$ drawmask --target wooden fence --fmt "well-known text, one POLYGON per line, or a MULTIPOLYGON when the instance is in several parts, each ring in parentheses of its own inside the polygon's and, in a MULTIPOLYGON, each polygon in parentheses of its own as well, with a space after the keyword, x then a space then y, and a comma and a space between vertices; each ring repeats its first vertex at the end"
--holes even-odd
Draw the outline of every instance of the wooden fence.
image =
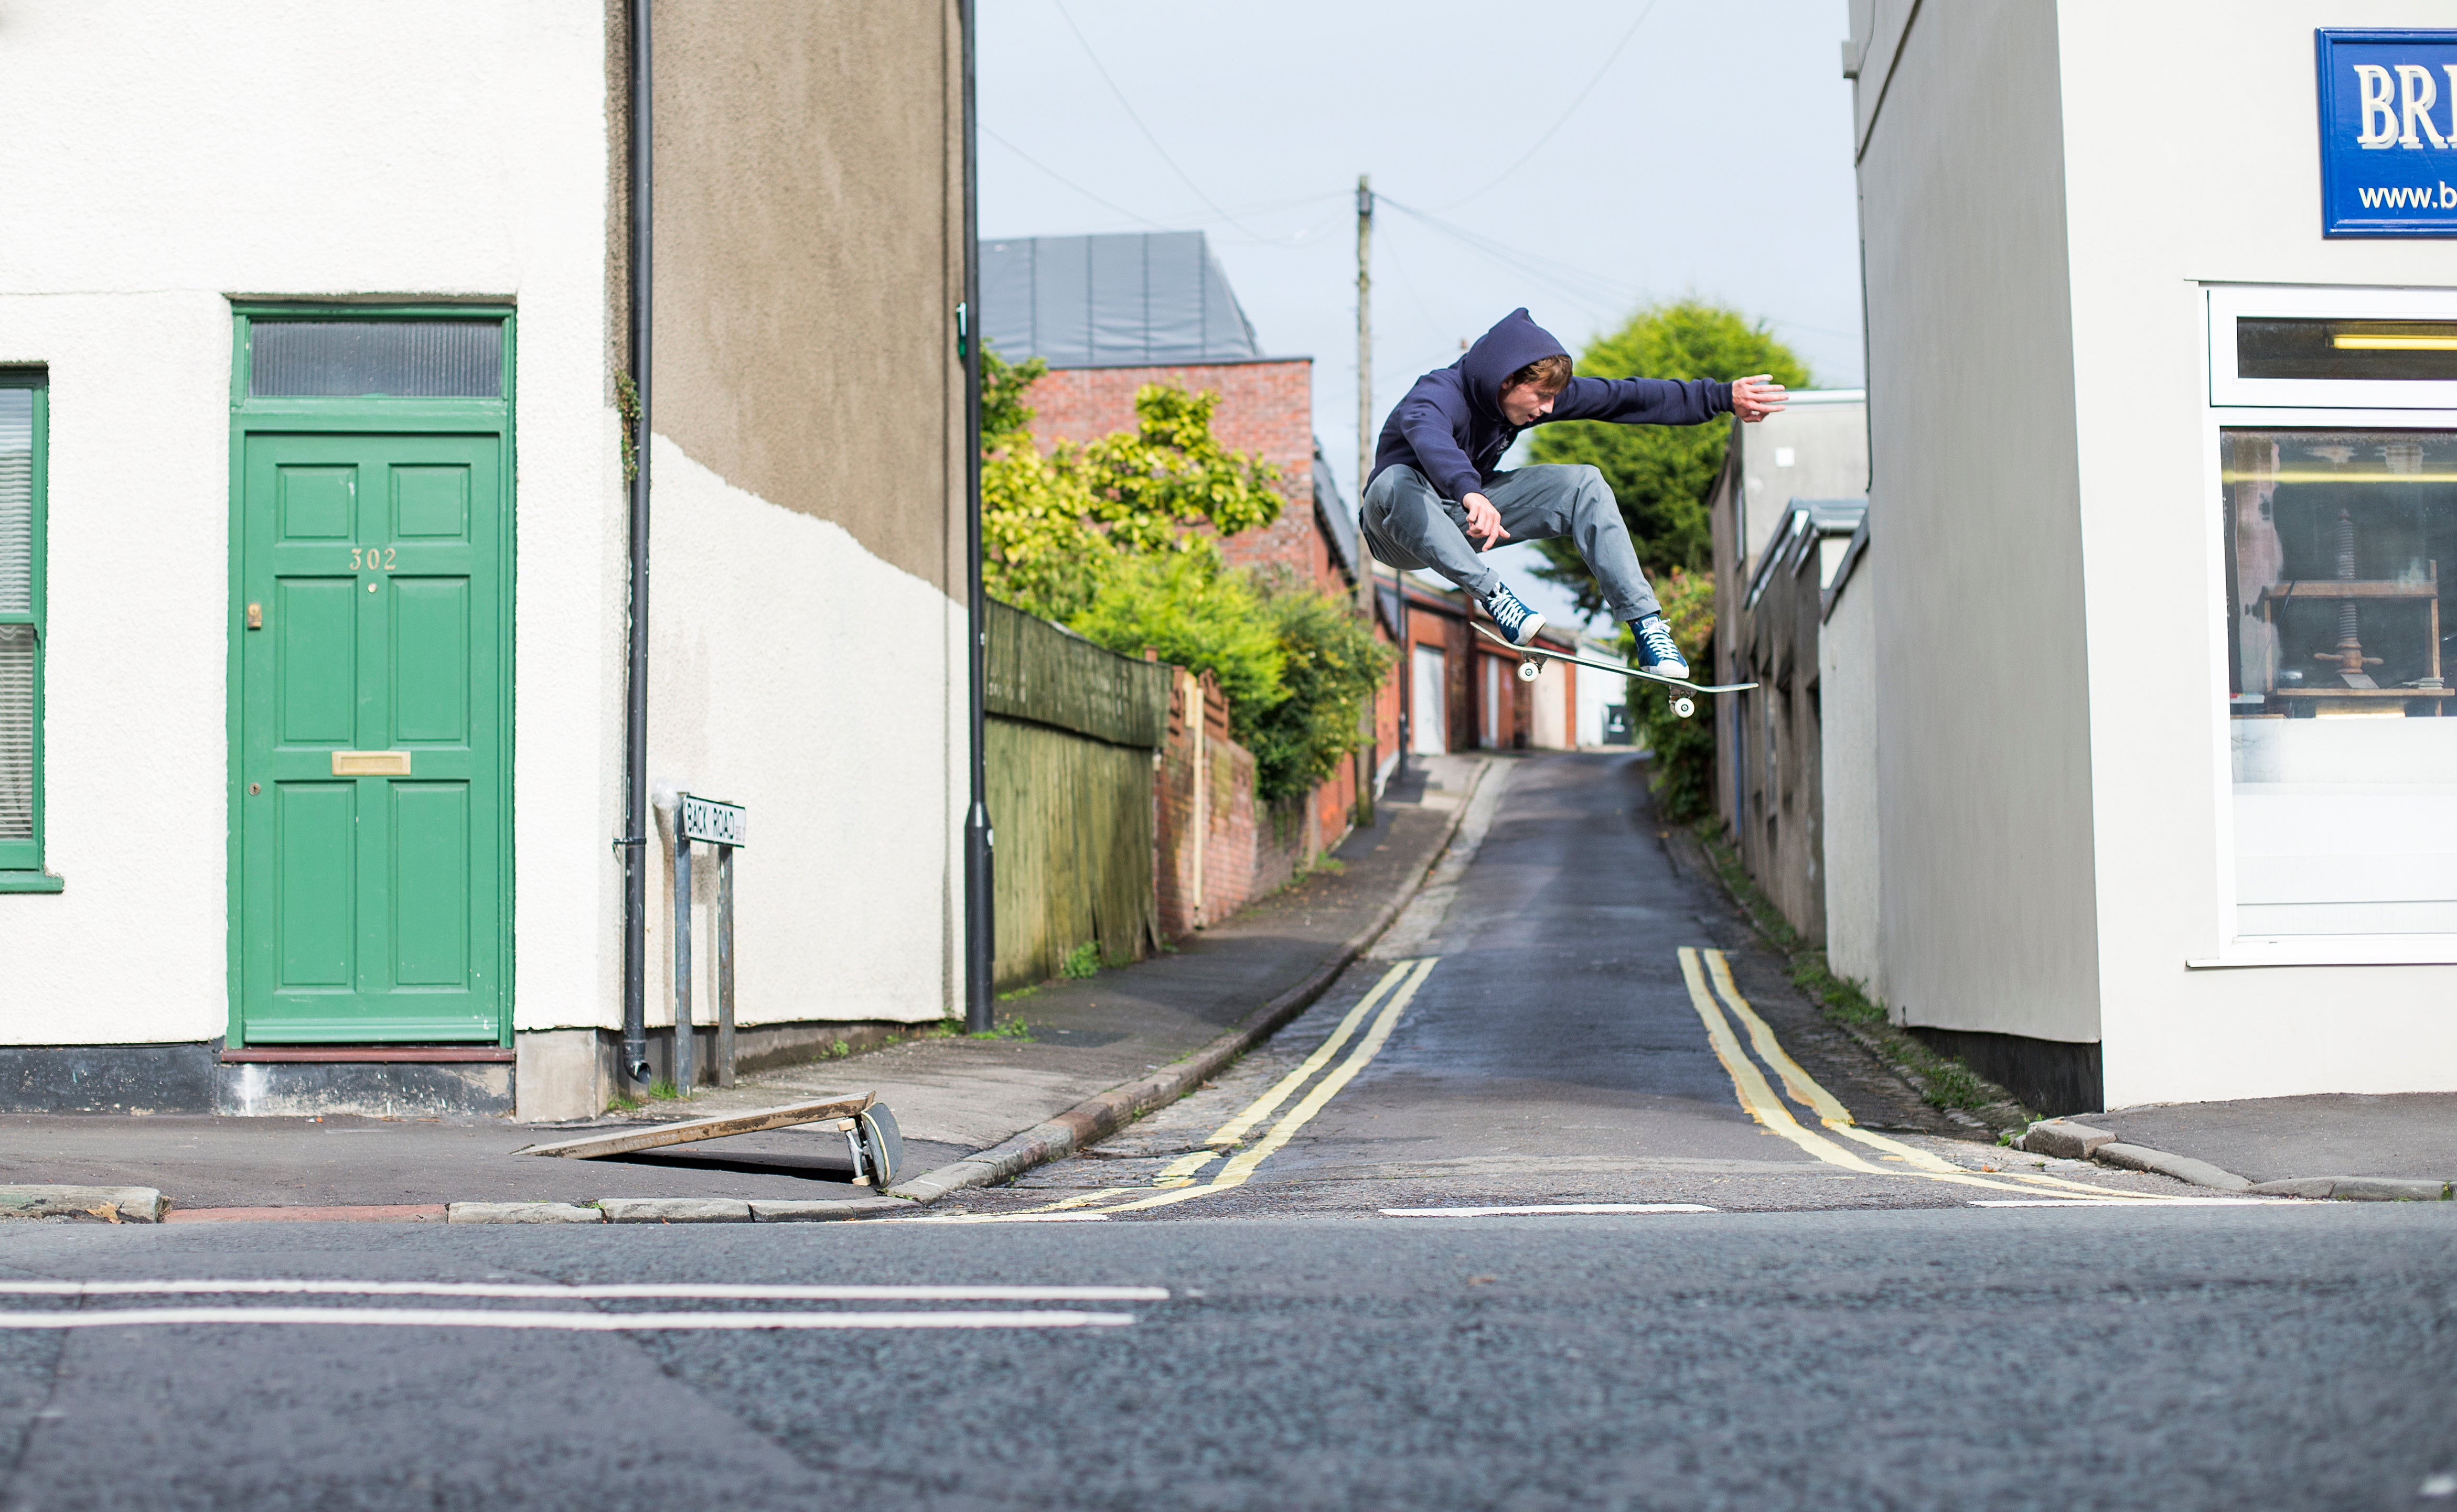
POLYGON ((987 629, 986 756, 989 812, 995 838, 995 985, 1001 991, 1058 975, 1069 953, 1089 943, 1107 960, 1141 959, 1160 939, 1153 873, 1154 756, 1167 733, 1171 667, 1118 655, 1031 616, 993 601, 987 629))

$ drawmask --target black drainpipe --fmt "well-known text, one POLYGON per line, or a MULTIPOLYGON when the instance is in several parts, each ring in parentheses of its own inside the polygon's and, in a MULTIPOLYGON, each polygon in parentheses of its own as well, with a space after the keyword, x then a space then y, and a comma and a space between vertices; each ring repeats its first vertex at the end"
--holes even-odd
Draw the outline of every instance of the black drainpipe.
POLYGON ((650 1083, 645 1024, 645 937, 647 900, 648 623, 650 559, 650 470, 652 277, 650 0, 631 0, 630 49, 630 365, 634 402, 631 416, 633 474, 630 483, 630 577, 627 614, 627 699, 625 718, 625 832, 617 847, 623 858, 623 1020, 620 1074, 636 1089, 650 1083))
POLYGON ((964 367, 968 613, 968 708, 970 793, 965 825, 965 896, 964 1019, 967 1032, 979 1033, 994 1027, 992 982, 994 960, 993 830, 986 807, 985 738, 985 644, 987 603, 982 578, 981 468, 981 391, 975 60, 975 0, 960 0, 963 179, 963 301, 958 312, 959 352, 964 367))

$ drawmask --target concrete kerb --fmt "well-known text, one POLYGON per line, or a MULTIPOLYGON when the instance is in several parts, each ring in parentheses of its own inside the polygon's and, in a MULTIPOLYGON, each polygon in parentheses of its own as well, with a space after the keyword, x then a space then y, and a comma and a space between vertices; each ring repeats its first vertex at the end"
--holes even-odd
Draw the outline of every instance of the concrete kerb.
POLYGON ((0 1185, 0 1218, 78 1218, 115 1223, 154 1223, 161 1221, 172 1206, 158 1190, 139 1187, 112 1187, 45 1184, 0 1185))
POLYGON ((891 1188, 889 1196, 927 1205, 958 1191, 995 1184, 1089 1146, 1123 1128, 1142 1114, 1176 1101, 1307 1010, 1398 917, 1448 853, 1491 765, 1478 765, 1424 868, 1392 897, 1370 923, 1298 984, 1270 1000, 1246 1025, 1222 1034, 1188 1056, 1143 1079, 1112 1088, 998 1145, 891 1188))
POLYGON ((696 1199, 604 1199, 593 1209, 572 1209, 561 1204, 453 1203, 452 1222, 790 1222, 867 1217, 930 1204, 955 1192, 999 1183, 1094 1144, 1147 1112, 1176 1101, 1310 1008, 1347 968, 1387 930, 1448 853, 1490 766, 1478 765, 1423 869, 1390 898, 1372 920, 1299 983, 1271 999, 1242 1027, 1223 1033, 1187 1057, 1137 1081, 1111 1088, 990 1148, 898 1184, 883 1196, 847 1200, 790 1202, 712 1202, 696 1199), (528 1211, 547 1208, 562 1210, 553 1217, 528 1211))
POLYGON ((2291 1178, 2257 1183, 2203 1160, 2119 1141, 2113 1133, 2058 1117, 2035 1122, 2014 1145, 2028 1152, 2071 1159, 2088 1158, 2118 1168, 2159 1174, 2206 1188, 2253 1195, 2362 1201, 2438 1201, 2451 1198, 2452 1183, 2446 1180, 2348 1176, 2291 1178))
MULTIPOLYGON (((1447 855, 1492 765, 1477 766, 1424 868, 1388 900, 1371 921, 1296 985, 1271 999, 1245 1023, 1149 1076, 1107 1090, 991 1148, 899 1184, 887 1195, 847 1199, 786 1200, 680 1198, 604 1198, 590 1205, 555 1202, 450 1202, 439 1214, 449 1224, 812 1222, 855 1219, 910 1211, 959 1191, 998 1183, 1094 1144, 1146 1113, 1178 1100, 1312 1006, 1336 978, 1391 927, 1447 855)), ((170 1221, 172 1204, 155 1189, 58 1186, 0 1186, 0 1217, 67 1217, 134 1222, 170 1221)), ((412 1216, 406 1209, 299 1209, 279 1216, 336 1219, 412 1216)), ((207 1220, 217 1209, 181 1211, 182 1220, 207 1220)), ((274 1210, 232 1210, 232 1216, 270 1216, 274 1210)), ((439 1216, 420 1208, 416 1217, 439 1216)))

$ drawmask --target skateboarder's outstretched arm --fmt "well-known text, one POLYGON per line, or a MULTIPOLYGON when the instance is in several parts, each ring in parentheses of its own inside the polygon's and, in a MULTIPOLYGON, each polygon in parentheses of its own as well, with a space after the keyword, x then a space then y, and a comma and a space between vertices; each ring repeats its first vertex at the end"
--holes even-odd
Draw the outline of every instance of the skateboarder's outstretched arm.
POLYGON ((1565 419, 1635 424, 1699 424, 1728 412, 1750 423, 1783 408, 1785 390, 1764 374, 1732 381, 1578 377, 1565 347, 1519 308, 1501 319, 1451 366, 1421 376, 1383 426, 1362 501, 1364 533, 1377 559, 1401 569, 1430 567, 1474 597, 1512 644, 1527 645, 1545 623, 1479 559, 1492 545, 1510 539, 1573 538, 1615 617, 1633 625, 1641 668, 1686 679, 1687 667, 1664 623, 1604 475, 1594 466, 1537 465, 1503 470, 1500 460, 1518 436, 1533 425, 1565 419))

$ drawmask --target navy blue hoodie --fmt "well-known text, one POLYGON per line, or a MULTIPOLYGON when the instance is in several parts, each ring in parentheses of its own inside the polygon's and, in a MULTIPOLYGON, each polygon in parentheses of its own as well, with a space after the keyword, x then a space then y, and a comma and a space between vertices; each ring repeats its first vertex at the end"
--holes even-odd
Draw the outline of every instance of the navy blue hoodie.
MULTIPOLYGON (((1524 427, 1511 426, 1502 417, 1498 399, 1502 385, 1518 368, 1567 350, 1520 307, 1502 318, 1454 363, 1421 377, 1392 413, 1380 434, 1368 484, 1392 465, 1413 465, 1443 499, 1456 501, 1495 478, 1499 459, 1524 427)), ((1730 384, 1717 381, 1574 377, 1539 423, 1585 419, 1625 423, 1695 424, 1730 411, 1730 384)))

